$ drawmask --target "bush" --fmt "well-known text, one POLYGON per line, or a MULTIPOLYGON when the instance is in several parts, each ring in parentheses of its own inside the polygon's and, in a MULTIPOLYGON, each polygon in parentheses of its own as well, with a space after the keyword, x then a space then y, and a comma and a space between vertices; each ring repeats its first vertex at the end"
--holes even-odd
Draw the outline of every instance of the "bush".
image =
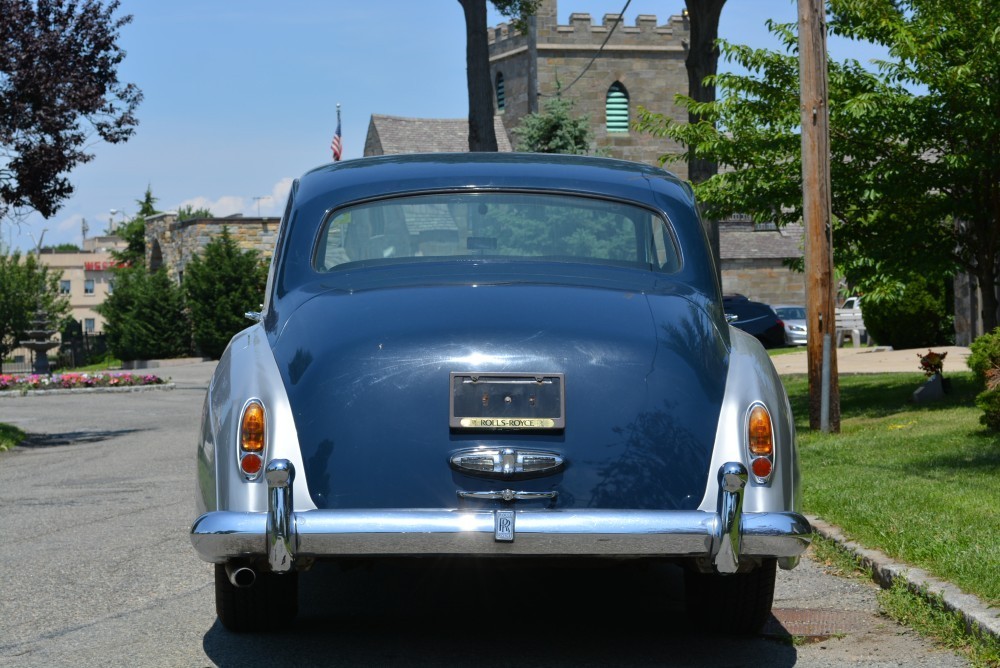
POLYGON ((979 394, 976 399, 976 406, 985 412, 980 418, 980 422, 992 430, 1000 432, 1000 327, 992 332, 982 335, 972 342, 970 348, 971 354, 966 362, 978 379, 984 391, 979 394))
POLYGON ((155 359, 182 357, 190 353, 191 330, 180 290, 162 269, 150 274, 142 267, 117 269, 114 275, 114 290, 97 310, 106 318, 105 331, 108 347, 116 357, 122 360, 155 359))
POLYGON ((950 344, 954 341, 953 316, 949 313, 946 303, 945 287, 943 283, 931 283, 920 277, 913 277, 899 296, 866 296, 862 303, 862 311, 865 325, 871 337, 880 344, 899 349, 922 348, 950 344))
POLYGON ((985 412, 980 418, 980 423, 993 431, 1000 431, 1000 390, 987 390, 979 394, 976 398, 976 406, 985 412))
POLYGON ((216 359, 220 358, 231 338, 250 324, 244 317, 245 312, 260 310, 268 271, 256 251, 243 251, 231 236, 227 227, 223 227, 222 234, 209 242, 200 254, 194 256, 186 266, 183 289, 192 321, 194 342, 200 353, 216 359))

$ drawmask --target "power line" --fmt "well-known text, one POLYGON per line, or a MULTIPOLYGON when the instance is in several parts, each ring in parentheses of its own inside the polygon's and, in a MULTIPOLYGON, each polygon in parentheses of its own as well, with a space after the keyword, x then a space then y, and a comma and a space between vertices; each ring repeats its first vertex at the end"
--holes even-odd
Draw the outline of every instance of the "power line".
MULTIPOLYGON (((626 0, 625 4, 600 47, 586 66, 572 82, 564 88, 560 89, 559 94, 568 91, 575 83, 579 81, 582 77, 590 68, 603 51, 618 25, 621 21, 632 0, 626 0)), ((550 97, 552 96, 540 92, 538 96, 550 97)))

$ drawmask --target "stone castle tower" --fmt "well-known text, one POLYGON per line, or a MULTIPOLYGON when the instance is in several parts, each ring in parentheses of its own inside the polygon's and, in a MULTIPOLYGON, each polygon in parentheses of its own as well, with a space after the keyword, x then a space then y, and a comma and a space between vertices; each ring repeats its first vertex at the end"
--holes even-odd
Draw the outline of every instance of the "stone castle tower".
MULTIPOLYGON (((606 155, 656 165, 661 154, 679 151, 679 147, 668 140, 638 133, 629 127, 640 105, 652 111, 665 114, 680 121, 687 121, 687 112, 674 104, 674 95, 689 92, 685 63, 690 26, 684 16, 672 16, 660 26, 655 15, 639 15, 633 27, 621 22, 615 27, 619 14, 605 14, 600 24, 595 24, 588 13, 573 13, 567 25, 558 25, 556 0, 543 0, 533 21, 534 26, 524 34, 505 23, 489 30, 490 72, 494 87, 495 108, 509 134, 527 113, 544 110, 545 101, 557 95, 557 80, 562 89, 562 97, 572 101, 574 115, 587 115, 595 138, 597 150, 606 155)), ((686 163, 676 162, 666 166, 683 178, 687 176, 686 163)))

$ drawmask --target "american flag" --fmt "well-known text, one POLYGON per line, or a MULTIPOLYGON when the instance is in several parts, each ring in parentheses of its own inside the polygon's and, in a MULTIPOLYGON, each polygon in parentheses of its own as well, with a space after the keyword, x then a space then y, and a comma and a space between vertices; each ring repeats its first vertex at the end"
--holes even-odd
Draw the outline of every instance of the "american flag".
POLYGON ((340 161, 342 154, 341 125, 338 113, 338 122, 336 131, 331 142, 332 157, 334 161, 340 161))

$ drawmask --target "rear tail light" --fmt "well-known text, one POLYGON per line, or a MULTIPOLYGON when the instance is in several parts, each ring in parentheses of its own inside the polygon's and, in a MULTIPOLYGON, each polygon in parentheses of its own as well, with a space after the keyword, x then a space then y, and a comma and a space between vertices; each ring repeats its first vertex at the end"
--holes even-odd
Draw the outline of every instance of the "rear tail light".
POLYGON ((244 407, 241 418, 239 436, 239 467, 244 476, 249 480, 253 480, 258 477, 263 466, 263 456, 266 443, 266 418, 264 408, 258 400, 251 400, 244 407))
POLYGON ((748 414, 746 431, 747 447, 750 463, 750 468, 757 482, 767 482, 772 474, 775 456, 773 426, 770 414, 763 404, 757 403, 752 406, 748 414))

